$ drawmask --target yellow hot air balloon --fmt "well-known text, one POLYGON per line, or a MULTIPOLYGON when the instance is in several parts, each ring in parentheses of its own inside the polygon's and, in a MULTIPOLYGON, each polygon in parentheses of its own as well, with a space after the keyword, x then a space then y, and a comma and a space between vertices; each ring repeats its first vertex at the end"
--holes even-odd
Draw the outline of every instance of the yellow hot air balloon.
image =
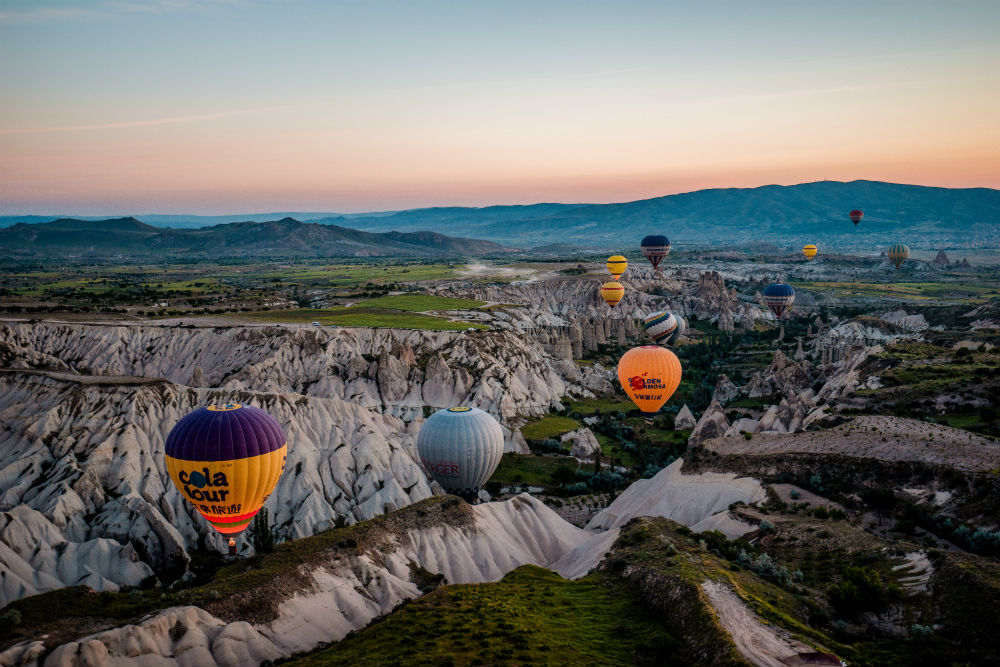
POLYGON ((601 286, 601 296, 610 307, 613 308, 622 300, 625 291, 623 286, 619 283, 615 281, 610 281, 601 286))
POLYGON ((802 251, 807 260, 812 260, 816 255, 818 251, 817 246, 813 244, 809 244, 804 246, 802 251))
POLYGON ((618 379, 625 391, 640 410, 646 413, 656 413, 673 394, 679 385, 682 373, 680 361, 674 353, 660 346, 653 345, 634 348, 624 354, 618 364, 618 379))
POLYGON ((287 446, 281 427, 273 417, 263 410, 249 405, 228 404, 201 408, 185 416, 170 431, 165 444, 166 468, 173 482, 184 498, 221 534, 238 534, 246 528, 275 487, 285 466, 287 446))
POLYGON ((627 268, 628 264, 626 258, 620 255, 613 255, 607 259, 606 266, 613 280, 618 281, 627 268))

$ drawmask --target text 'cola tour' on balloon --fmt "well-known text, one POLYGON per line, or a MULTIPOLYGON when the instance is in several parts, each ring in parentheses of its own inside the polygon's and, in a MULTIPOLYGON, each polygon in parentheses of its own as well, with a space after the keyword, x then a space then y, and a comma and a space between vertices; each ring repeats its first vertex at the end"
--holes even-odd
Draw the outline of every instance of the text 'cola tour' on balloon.
POLYGON ((642 412, 649 414, 656 413, 673 394, 680 385, 682 370, 680 361, 672 351, 658 346, 641 346, 630 350, 623 355, 618 364, 617 374, 620 384, 631 399, 642 412))
POLYGON ((431 415, 420 428, 417 439, 418 454, 425 469, 446 491, 470 499, 474 498, 499 465, 503 452, 503 430, 494 417, 480 409, 461 406, 440 410, 431 415))
POLYGON ((226 404, 200 408, 183 417, 168 434, 165 445, 166 468, 171 479, 184 498, 221 534, 234 534, 242 532, 259 511, 279 480, 286 463, 287 444, 280 424, 266 411, 249 405, 226 404))

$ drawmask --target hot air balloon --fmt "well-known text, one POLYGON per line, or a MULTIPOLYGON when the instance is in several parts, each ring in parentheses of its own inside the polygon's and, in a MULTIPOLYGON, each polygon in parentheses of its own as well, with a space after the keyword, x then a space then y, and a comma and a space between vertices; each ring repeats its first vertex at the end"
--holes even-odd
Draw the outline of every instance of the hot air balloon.
POLYGON ((905 244, 895 243, 890 245, 886 254, 897 270, 901 267, 902 263, 909 257, 909 248, 905 244))
POLYGON ((646 331, 655 343, 659 345, 665 344, 677 328, 678 322, 676 318, 671 314, 665 311, 650 313, 644 321, 644 326, 646 331))
POLYGON ((615 281, 611 281, 602 285, 600 295, 610 307, 613 308, 622 300, 625 291, 623 286, 619 283, 615 281))
POLYGON ((864 215, 862 211, 857 209, 849 211, 849 216, 851 221, 852 221, 856 227, 861 220, 862 220, 864 215))
POLYGON ((763 299, 765 304, 773 311, 777 318, 780 318, 783 312, 792 305, 795 297, 794 289, 790 286, 779 281, 769 285, 763 290, 763 299))
POLYGON ((688 327, 686 319, 680 315, 674 315, 677 322, 677 325, 674 331, 670 336, 667 342, 672 345, 675 344, 682 335, 686 334, 688 327))
POLYGON ((658 266, 663 258, 669 254, 671 247, 669 239, 665 236, 661 235, 650 235, 643 238, 641 242, 641 249, 643 254, 649 261, 652 265, 654 269, 658 270, 658 266))
POLYGON ((183 417, 168 434, 165 445, 166 467, 171 479, 182 495, 221 534, 238 534, 246 528, 275 487, 285 466, 287 445, 281 426, 267 411, 249 405, 226 404, 200 408, 183 417))
POLYGON ((500 462, 503 452, 503 431, 497 420, 483 410, 463 406, 439 410, 424 422, 418 434, 417 445, 419 456, 425 469, 445 490, 471 500, 491 476, 500 462))
POLYGON ((802 251, 807 260, 812 260, 816 255, 818 251, 817 246, 813 244, 809 244, 804 246, 802 251))
POLYGON ((676 390, 680 383, 682 371, 680 361, 673 352, 658 346, 653 345, 634 348, 624 354, 618 364, 618 379, 625 391, 641 411, 650 414, 656 413, 676 390))
POLYGON ((613 255, 607 259, 606 266, 613 280, 617 281, 625 271, 628 265, 626 258, 620 255, 613 255))

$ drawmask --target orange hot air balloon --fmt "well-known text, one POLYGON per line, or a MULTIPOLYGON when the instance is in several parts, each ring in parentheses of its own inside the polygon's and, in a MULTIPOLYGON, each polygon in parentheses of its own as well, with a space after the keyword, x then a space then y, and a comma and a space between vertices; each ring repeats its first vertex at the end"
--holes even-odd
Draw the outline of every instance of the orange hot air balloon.
POLYGON ((641 411, 650 414, 655 414, 677 389, 681 380, 682 368, 678 357, 671 351, 659 346, 653 345, 634 348, 624 354, 618 364, 618 379, 625 391, 641 411))
POLYGON ((610 307, 613 308, 622 300, 625 291, 623 286, 619 283, 615 281, 611 281, 602 285, 601 290, 601 296, 610 307))

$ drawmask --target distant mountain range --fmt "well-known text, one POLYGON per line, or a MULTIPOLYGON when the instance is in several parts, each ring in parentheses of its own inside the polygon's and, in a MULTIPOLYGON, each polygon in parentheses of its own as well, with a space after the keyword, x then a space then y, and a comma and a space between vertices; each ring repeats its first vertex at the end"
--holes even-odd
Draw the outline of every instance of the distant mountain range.
MULTIPOLYGON (((772 185, 753 188, 710 189, 618 204, 568 204, 546 203, 519 206, 447 207, 348 215, 314 213, 296 215, 311 222, 372 232, 412 232, 429 230, 521 246, 556 244, 611 247, 635 243, 648 233, 665 233, 676 245, 731 243, 761 240, 789 243, 835 241, 843 246, 900 238, 915 247, 970 247, 978 245, 1000 246, 1000 190, 985 188, 954 189, 867 181, 826 181, 787 186, 772 185), (848 210, 860 207, 866 215, 857 228, 848 221, 848 210)), ((230 221, 234 216, 156 216, 141 216, 146 223, 185 228, 230 221)), ((44 216, 0 217, 0 226, 17 222, 41 222, 44 216)), ((242 216, 242 220, 258 220, 262 215, 242 216)))
POLYGON ((439 208, 412 210, 378 217, 326 218, 318 222, 344 225, 372 231, 387 230, 431 229, 508 243, 525 244, 563 242, 609 247, 623 242, 636 243, 646 234, 663 233, 677 243, 727 243, 760 240, 799 243, 804 239, 815 241, 841 239, 902 238, 912 245, 967 244, 1000 240, 1000 190, 983 188, 953 189, 864 181, 845 182, 828 181, 788 186, 768 186, 746 189, 711 189, 619 204, 500 206, 481 208, 439 208), (864 210, 864 219, 857 228, 848 220, 848 212, 856 207, 864 210))
POLYGON ((451 237, 429 231, 373 233, 328 224, 306 223, 290 218, 264 222, 241 222, 216 225, 199 229, 166 229, 149 225, 132 217, 94 221, 63 219, 42 223, 19 223, 0 231, 0 252, 8 257, 37 258, 69 257, 102 258, 121 256, 140 258, 184 257, 189 258, 264 257, 434 257, 481 256, 504 251, 503 247, 493 242, 451 237))

